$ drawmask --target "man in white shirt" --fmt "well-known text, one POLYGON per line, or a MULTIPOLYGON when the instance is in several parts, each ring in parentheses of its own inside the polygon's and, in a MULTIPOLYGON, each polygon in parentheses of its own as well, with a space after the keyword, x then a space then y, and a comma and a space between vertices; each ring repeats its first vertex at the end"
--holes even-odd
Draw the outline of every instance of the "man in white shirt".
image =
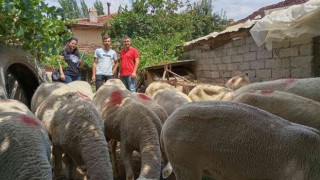
POLYGON ((99 48, 95 50, 94 56, 94 60, 92 70, 92 81, 95 82, 96 86, 96 92, 100 87, 102 85, 103 85, 105 81, 112 78, 114 73, 115 73, 118 65, 117 59, 117 55, 115 51, 111 49, 111 38, 106 36, 102 36, 103 48, 99 48))

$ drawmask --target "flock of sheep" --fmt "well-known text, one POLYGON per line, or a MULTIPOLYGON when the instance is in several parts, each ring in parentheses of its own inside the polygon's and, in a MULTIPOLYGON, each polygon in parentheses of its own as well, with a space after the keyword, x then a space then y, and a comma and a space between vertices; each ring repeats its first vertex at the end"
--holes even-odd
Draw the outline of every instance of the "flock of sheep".
POLYGON ((178 180, 199 180, 204 176, 212 177, 216 180, 256 180, 260 179, 285 180, 320 180, 320 115, 320 78, 290 79, 283 79, 261 82, 251 83, 247 76, 232 77, 225 85, 202 84, 195 87, 187 94, 164 82, 154 82, 148 86, 145 93, 130 93, 117 78, 108 81, 94 94, 89 83, 82 81, 76 81, 68 84, 58 83, 44 83, 39 86, 32 99, 30 111, 24 104, 15 100, 0 100, 0 179, 72 179, 83 178, 95 180, 128 179, 153 180, 171 178, 173 173, 178 180), (133 162, 139 159, 139 173, 133 162), (139 152, 138 156, 134 151, 139 152))

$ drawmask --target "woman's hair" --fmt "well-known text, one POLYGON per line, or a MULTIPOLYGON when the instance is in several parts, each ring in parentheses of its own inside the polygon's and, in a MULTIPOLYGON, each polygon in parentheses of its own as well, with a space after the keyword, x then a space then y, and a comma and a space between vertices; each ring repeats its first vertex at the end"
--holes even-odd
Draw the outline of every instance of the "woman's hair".
MULTIPOLYGON (((69 50, 69 45, 68 45, 72 40, 76 40, 74 41, 78 42, 78 39, 76 37, 72 37, 68 39, 67 42, 65 49, 65 50, 67 53, 71 53, 70 48, 69 50)), ((80 58, 80 53, 78 49, 78 47, 76 47, 73 52, 74 54, 80 58)))

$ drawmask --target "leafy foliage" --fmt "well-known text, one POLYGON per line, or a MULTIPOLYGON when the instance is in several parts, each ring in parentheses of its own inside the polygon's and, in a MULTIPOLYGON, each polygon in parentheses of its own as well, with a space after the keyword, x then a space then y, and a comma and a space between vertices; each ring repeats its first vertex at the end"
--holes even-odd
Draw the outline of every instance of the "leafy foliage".
POLYGON ((54 7, 50 7, 41 0, 0 0, 1 4, 0 9, 1 13, 0 20, 0 43, 8 45, 18 45, 30 53, 39 60, 46 61, 51 58, 52 54, 58 54, 59 51, 67 38, 71 36, 71 32, 65 26, 65 19, 61 9, 54 7))
POLYGON ((112 37, 118 40, 127 35, 133 39, 133 44, 139 49, 141 62, 139 69, 149 66, 175 61, 179 58, 179 52, 176 47, 181 45, 186 41, 192 40, 208 34, 215 30, 220 30, 224 29, 227 21, 212 12, 212 0, 201 0, 201 2, 190 4, 188 8, 179 13, 177 11, 184 6, 178 1, 156 0, 132 0, 132 10, 128 10, 128 8, 119 8, 118 15, 113 18, 110 23, 111 28, 106 32, 112 37))
POLYGON ((83 61, 83 69, 87 69, 92 68, 92 66, 94 58, 93 54, 85 54, 84 58, 82 59, 83 61))

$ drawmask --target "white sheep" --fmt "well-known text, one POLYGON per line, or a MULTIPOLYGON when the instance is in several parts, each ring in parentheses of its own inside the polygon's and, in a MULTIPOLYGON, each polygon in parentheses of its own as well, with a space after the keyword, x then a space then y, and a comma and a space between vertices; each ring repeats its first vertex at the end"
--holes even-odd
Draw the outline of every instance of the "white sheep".
POLYGON ((185 105, 176 110, 167 120, 163 126, 161 134, 161 141, 174 172, 178 180, 200 180, 203 174, 211 176, 218 180, 227 179, 273 179, 296 180, 315 180, 320 179, 320 132, 313 128, 289 122, 277 116, 255 107, 240 103, 225 101, 209 101, 205 102, 196 102, 185 105))
POLYGON ((164 108, 155 102, 152 98, 147 95, 143 93, 138 93, 134 92, 132 93, 135 98, 150 109, 158 116, 162 124, 164 123, 168 116, 164 108))
MULTIPOLYGON (((36 109, 35 113, 45 126, 51 138, 53 147, 52 153, 54 157, 54 177, 59 178, 61 174, 62 154, 64 153, 71 164, 67 164, 67 178, 73 178, 77 166, 81 167, 86 166, 88 176, 92 179, 112 179, 112 171, 107 144, 104 134, 104 127, 102 118, 100 114, 87 96, 79 92, 66 91, 67 84, 55 90, 58 95, 59 89, 62 94, 55 96, 49 96, 42 101, 36 109)), ((46 88, 46 86, 40 86, 35 93, 35 96, 41 99, 44 95, 38 93, 46 92, 40 88, 46 88)), ((32 101, 40 102, 35 98, 33 98, 32 101)))
POLYGON ((20 102, 15 100, 0 100, 0 179, 4 180, 27 179, 52 179, 52 169, 50 163, 50 141, 46 129, 42 124, 26 106, 20 102))
POLYGON ((283 92, 279 91, 265 90, 259 90, 249 93, 245 93, 233 98, 232 101, 237 102, 248 104, 259 108, 290 121, 296 123, 312 127, 320 130, 320 102, 307 98, 290 93, 283 92))
POLYGON ((66 85, 65 83, 55 82, 48 82, 44 83, 41 83, 37 89, 37 93, 34 93, 31 103, 31 110, 34 114, 39 105, 47 98, 49 97, 58 96, 66 92, 66 90, 60 90, 66 85))
POLYGON ((249 84, 240 88, 234 92, 234 96, 237 96, 243 93, 244 93, 257 90, 268 90, 281 91, 288 92, 302 96, 320 102, 320 78, 305 78, 303 79, 282 79, 274 80, 270 81, 260 82, 249 84))
POLYGON ((126 87, 120 79, 110 79, 106 81, 103 85, 113 85, 119 87, 119 88, 124 90, 125 88, 126 90, 126 87))
POLYGON ((233 92, 231 89, 224 87, 216 85, 203 84, 199 84, 201 85, 198 85, 191 90, 188 95, 193 102, 202 101, 222 100, 231 100, 232 98, 233 92))
POLYGON ((175 109, 181 106, 190 102, 190 101, 176 92, 169 89, 159 89, 152 97, 152 99, 157 103, 164 108, 168 115, 169 117, 175 109))
POLYGON ((243 86, 248 85, 246 84, 250 84, 250 80, 248 76, 246 75, 242 76, 236 76, 231 78, 226 82, 226 86, 231 89, 234 90, 236 90, 243 86))
POLYGON ((159 90, 162 89, 169 89, 173 91, 178 91, 175 87, 165 82, 161 81, 155 81, 151 83, 150 83, 146 89, 145 94, 146 94, 151 97, 159 90))
POLYGON ((141 171, 138 179, 157 179, 160 177, 161 165, 161 155, 159 139, 162 124, 156 114, 134 98, 133 98, 131 93, 127 90, 123 90, 116 86, 101 86, 93 98, 93 101, 97 108, 101 111, 105 126, 105 135, 111 139, 111 149, 113 168, 115 174, 116 172, 116 154, 115 149, 117 141, 120 141, 120 149, 121 157, 124 163, 127 180, 133 180, 134 176, 131 163, 132 154, 134 150, 140 152, 141 156, 141 171))

